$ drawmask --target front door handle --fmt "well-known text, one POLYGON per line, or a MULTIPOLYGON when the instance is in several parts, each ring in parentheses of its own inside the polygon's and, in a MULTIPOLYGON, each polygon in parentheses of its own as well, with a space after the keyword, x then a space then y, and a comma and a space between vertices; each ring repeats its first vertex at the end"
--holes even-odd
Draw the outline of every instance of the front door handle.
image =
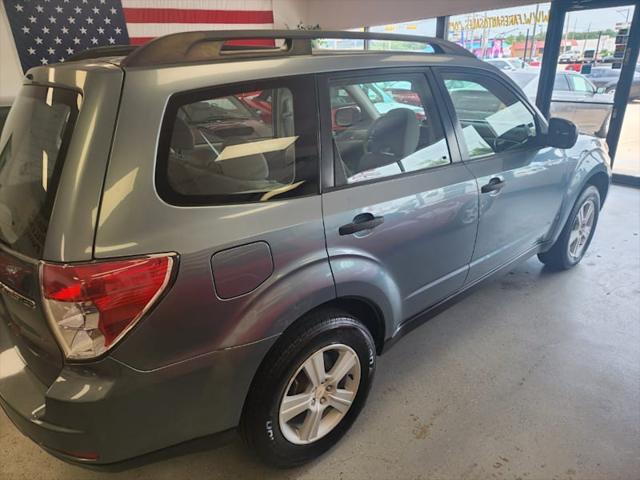
POLYGON ((486 193, 495 192, 500 190, 506 185, 506 181, 499 177, 494 177, 490 179, 489 183, 481 187, 481 192, 486 193))
POLYGON ((353 218, 353 222, 339 227, 339 235, 350 235, 360 231, 372 229, 380 225, 384 222, 384 216, 375 216, 370 213, 362 213, 353 218))

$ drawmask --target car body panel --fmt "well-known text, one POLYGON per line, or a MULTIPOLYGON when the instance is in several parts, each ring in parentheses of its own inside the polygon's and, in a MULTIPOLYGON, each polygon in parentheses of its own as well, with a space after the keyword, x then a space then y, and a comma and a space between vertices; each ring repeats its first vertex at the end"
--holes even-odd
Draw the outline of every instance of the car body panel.
POLYGON ((147 372, 136 370, 110 357, 89 364, 65 365, 52 385, 43 383, 34 375, 7 339, 4 328, 0 321, 1 360, 0 365, 0 404, 16 426, 40 445, 66 460, 79 461, 78 455, 99 454, 98 458, 85 458, 93 463, 110 463, 236 426, 242 413, 243 402, 258 365, 276 339, 272 338, 241 347, 221 350, 164 368, 147 372))
MULTIPOLYGON (((65 166, 47 240, 44 259, 57 262, 95 261, 160 253, 175 253, 179 268, 167 293, 107 355, 81 364, 62 360, 52 375, 35 375, 0 320, 0 403, 21 430, 62 458, 83 461, 69 452, 99 454, 85 461, 110 463, 237 425, 254 375, 280 334, 311 310, 343 298, 362 300, 377 307, 385 324, 385 342, 398 338, 407 322, 463 291, 473 283, 468 274, 482 209, 495 218, 504 214, 508 203, 487 205, 478 196, 478 180, 499 170, 519 178, 509 199, 519 196, 516 187, 532 191, 535 201, 557 187, 544 185, 549 169, 537 163, 565 162, 565 187, 558 209, 546 213, 554 220, 545 235, 517 260, 549 247, 590 175, 609 173, 601 141, 583 136, 572 150, 542 149, 542 158, 492 160, 485 171, 462 163, 453 131, 439 100, 453 163, 422 172, 291 199, 273 199, 268 202, 206 206, 178 206, 167 203, 156 190, 155 177, 163 119, 170 99, 178 93, 257 80, 358 70, 403 68, 424 69, 435 66, 462 67, 495 72, 494 68, 468 56, 389 53, 348 53, 144 68, 120 68, 118 59, 90 60, 34 69, 30 82, 62 85, 80 90, 85 97, 65 166), (243 252, 248 262, 259 262, 261 275, 248 289, 232 278, 232 289, 217 294, 213 268, 224 268, 226 252, 243 252), (358 236, 338 236, 337 229, 365 210, 386 216, 383 228, 358 236)), ((323 189, 331 167, 325 163, 326 148, 321 148, 319 161, 323 189)), ((493 271, 510 266, 515 259, 504 257, 493 271)), ((521 199, 522 216, 533 210, 521 199)), ((549 224, 547 216, 537 224, 539 231, 549 224)))
POLYGON ((65 160, 54 207, 49 223, 43 259, 62 262, 88 260, 93 259, 93 244, 103 184, 112 143, 124 73, 115 65, 104 62, 95 62, 85 65, 72 63, 60 64, 47 68, 34 68, 30 72, 32 79, 24 82, 45 85, 52 83, 79 91, 82 96, 82 104, 65 160))
POLYGON ((472 282, 534 247, 545 239, 561 206, 561 201, 567 178, 564 157, 550 147, 525 151, 519 151, 484 160, 480 159, 468 162, 468 166, 478 180, 480 186, 488 184, 493 177, 502 178, 506 186, 498 192, 481 194, 479 228, 468 280, 472 282))
MULTIPOLYGON (((501 190, 480 194, 478 230, 467 283, 472 283, 539 244, 546 238, 560 207, 567 180, 567 167, 562 156, 558 157, 555 149, 537 143, 533 145, 471 159, 465 145, 461 145, 462 159, 477 180, 480 189, 494 179, 499 179, 506 184, 501 190)), ((442 78, 449 73, 453 79, 468 75, 469 80, 480 78, 499 84, 508 85, 517 98, 526 104, 526 98, 502 75, 468 69, 460 69, 440 67, 433 70, 442 78)), ((463 96, 457 111, 451 100, 447 101, 451 117, 456 117, 462 108, 471 108, 464 118, 475 119, 475 111, 482 111, 482 101, 493 101, 493 94, 486 96, 469 89, 469 101, 465 102, 463 96)), ((536 117, 538 139, 543 138, 548 126, 533 106, 529 105, 530 113, 536 117)), ((456 121, 456 133, 459 139, 465 137, 460 124, 456 121)), ((447 88, 441 83, 441 92, 448 99, 447 88)), ((463 90, 450 93, 464 94, 463 90)))
MULTIPOLYGON (((38 229, 37 235, 45 236, 41 258, 31 258, 14 251, 4 245, 0 246, 3 269, 11 277, 11 272, 22 270, 27 273, 22 276, 27 291, 22 292, 25 298, 21 298, 12 291, 16 286, 2 284, 0 322, 8 326, 14 345, 33 373, 41 382, 51 383, 63 365, 62 353, 47 322, 39 287, 39 260, 68 261, 91 260, 97 215, 118 106, 123 77, 121 69, 103 61, 86 65, 58 65, 48 68, 33 68, 26 77, 21 91, 39 86, 53 86, 78 92, 79 112, 63 163, 57 190, 47 227, 38 229), (109 103, 104 99, 115 99, 109 103)), ((0 145, 8 145, 10 132, 4 128, 0 145)), ((8 121, 13 118, 10 111, 8 121)))
POLYGON ((478 184, 463 164, 457 163, 395 179, 339 189, 323 194, 323 202, 328 250, 338 296, 352 296, 370 298, 378 304, 388 320, 386 330, 392 333, 406 320, 460 288, 465 280, 476 233, 478 184), (384 218, 384 223, 370 232, 341 236, 338 232, 340 226, 351 222, 355 216, 367 212, 384 218), (456 255, 448 255, 449 248, 455 248, 456 255))
POLYGON ((601 208, 604 204, 612 172, 607 148, 604 140, 587 135, 579 135, 577 142, 570 150, 555 149, 554 153, 566 166, 566 184, 562 198, 562 204, 554 222, 541 248, 542 252, 550 247, 559 236, 579 195, 588 183, 592 181, 597 175, 606 178, 607 190, 601 192, 601 208))
MULTIPOLYGON (((606 89, 605 91, 610 92, 616 89, 620 77, 621 69, 615 69, 604 67, 593 67, 590 73, 584 75, 597 87, 606 89)), ((629 95, 630 100, 632 100, 640 98, 640 74, 636 71, 634 74, 629 95)))

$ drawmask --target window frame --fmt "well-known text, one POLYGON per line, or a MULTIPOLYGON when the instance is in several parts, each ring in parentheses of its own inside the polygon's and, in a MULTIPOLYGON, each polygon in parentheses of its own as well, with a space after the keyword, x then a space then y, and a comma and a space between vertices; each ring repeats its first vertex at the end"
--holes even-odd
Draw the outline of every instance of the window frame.
POLYGON ((456 140, 454 130, 446 111, 446 106, 438 94, 437 86, 430 67, 426 66, 412 67, 394 67, 340 71, 318 74, 318 108, 320 116, 322 179, 322 193, 349 188, 356 188, 382 182, 393 181, 410 176, 427 174, 440 169, 449 168, 461 161, 460 153, 456 140), (395 76, 421 76, 424 80, 428 91, 423 106, 436 114, 440 123, 449 154, 450 162, 446 164, 377 178, 350 183, 338 183, 336 176, 336 162, 340 159, 336 154, 332 134, 332 122, 330 100, 330 88, 337 82, 341 83, 350 82, 356 83, 361 80, 371 83, 388 79, 395 76))
POLYGON ((320 125, 317 113, 317 86, 314 74, 302 74, 292 76, 263 78, 248 81, 218 85, 173 93, 168 99, 163 115, 157 147, 154 175, 154 187, 159 197, 168 204, 179 207, 203 207, 254 204, 263 204, 273 201, 282 201, 318 195, 320 194, 320 169, 321 161, 320 145, 317 133, 320 125), (309 137, 296 148, 308 148, 315 149, 315 175, 309 179, 305 179, 307 184, 304 192, 297 195, 277 196, 272 199, 262 201, 251 198, 255 194, 240 194, 230 195, 218 194, 196 195, 184 195, 174 190, 170 184, 168 174, 168 164, 173 127, 178 111, 182 106, 201 101, 215 99, 240 93, 277 88, 287 88, 291 91, 294 101, 294 127, 297 135, 300 123, 297 118, 304 119, 306 128, 305 135, 299 137, 309 137), (295 115, 296 107, 301 102, 308 104, 309 115, 295 115), (313 122, 307 126, 306 122, 313 122), (229 200, 222 200, 225 196, 229 200))
POLYGON ((555 91, 562 92, 570 92, 572 91, 572 87, 567 74, 563 73, 557 73, 554 82, 554 93, 555 91), (562 89, 563 88, 556 89, 556 82, 559 82, 558 78, 562 78, 561 82, 564 82, 564 84, 566 88, 562 89))
POLYGON ((519 152, 529 152, 544 147, 542 140, 547 133, 548 125, 519 88, 515 88, 512 81, 505 76, 496 74, 485 69, 473 67, 436 67, 432 70, 437 80, 440 96, 447 106, 447 110, 454 129, 458 146, 463 162, 471 162, 482 161, 519 152), (527 109, 533 115, 536 126, 536 141, 520 147, 500 152, 489 153, 481 156, 470 158, 461 125, 458 119, 457 114, 450 95, 445 85, 443 75, 447 73, 469 75, 470 82, 479 76, 488 78, 499 83, 513 94, 527 109))

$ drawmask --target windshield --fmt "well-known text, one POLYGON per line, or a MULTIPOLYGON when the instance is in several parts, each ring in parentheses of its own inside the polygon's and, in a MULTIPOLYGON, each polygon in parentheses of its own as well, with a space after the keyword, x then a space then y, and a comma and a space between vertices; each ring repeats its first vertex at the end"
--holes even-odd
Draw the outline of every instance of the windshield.
POLYGON ((359 86, 366 94, 371 102, 375 104, 384 103, 392 103, 394 102, 393 98, 375 85, 370 83, 366 84, 360 84, 359 86))
POLYGON ((232 96, 229 96, 221 98, 194 103, 185 107, 184 110, 190 123, 195 124, 211 121, 212 122, 224 120, 245 120, 251 118, 252 114, 249 109, 244 106, 241 101, 232 96))
POLYGON ((11 108, 0 141, 0 241, 20 253, 37 258, 42 255, 46 233, 64 157, 78 109, 79 94, 65 89, 35 86, 25 86, 11 108))

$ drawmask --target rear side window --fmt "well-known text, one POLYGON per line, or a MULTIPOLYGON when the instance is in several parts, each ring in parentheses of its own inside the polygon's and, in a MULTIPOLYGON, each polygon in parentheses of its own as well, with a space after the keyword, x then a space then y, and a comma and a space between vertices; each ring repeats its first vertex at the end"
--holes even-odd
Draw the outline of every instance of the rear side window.
POLYGON ((475 158, 524 147, 535 141, 537 133, 535 116, 515 94, 501 82, 488 76, 448 72, 444 72, 442 76, 461 127, 469 158, 475 158))
POLYGON ((0 142, 0 241, 11 248, 30 257, 40 257, 43 251, 46 234, 66 150, 78 112, 79 94, 69 90, 49 87, 25 86, 15 101, 6 121, 0 142))
POLYGON ((555 78, 553 91, 566 91, 570 90, 569 85, 567 81, 567 76, 562 74, 557 74, 555 78))
POLYGON ((581 92, 591 93, 595 93, 595 87, 585 78, 578 74, 569 76, 574 91, 581 92))
POLYGON ((171 99, 163 127, 156 180, 159 194, 170 203, 180 205, 208 205, 267 201, 318 193, 317 115, 315 105, 315 88, 313 78, 305 78, 267 81, 177 95, 171 99))

